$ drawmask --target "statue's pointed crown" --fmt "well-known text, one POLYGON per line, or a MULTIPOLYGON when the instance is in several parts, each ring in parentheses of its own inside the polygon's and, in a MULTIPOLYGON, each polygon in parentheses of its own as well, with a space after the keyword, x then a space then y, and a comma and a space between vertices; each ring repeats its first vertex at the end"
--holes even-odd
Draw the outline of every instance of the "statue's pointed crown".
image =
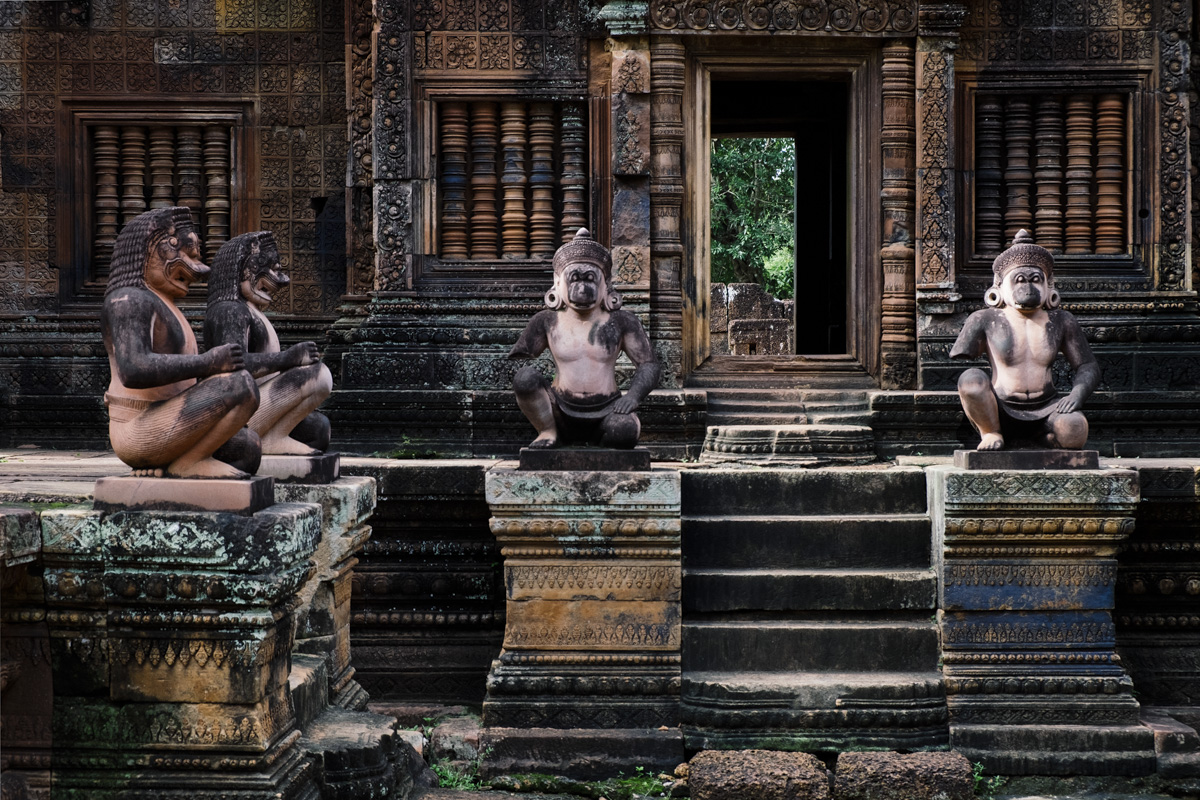
POLYGON ((994 284, 998 286, 1003 280, 1004 274, 1011 269, 1023 266, 1032 266, 1040 268, 1045 273, 1047 284, 1052 284, 1054 262, 1052 254, 1046 249, 1034 243, 1032 235, 1026 229, 1020 229, 1014 238, 1012 245, 995 258, 993 264, 994 284))
POLYGON ((580 228, 573 239, 560 247, 556 252, 553 259, 553 269, 557 276, 568 264, 577 263, 587 263, 597 266, 604 275, 606 283, 611 286, 611 279, 612 257, 608 249, 594 240, 587 228, 580 228))

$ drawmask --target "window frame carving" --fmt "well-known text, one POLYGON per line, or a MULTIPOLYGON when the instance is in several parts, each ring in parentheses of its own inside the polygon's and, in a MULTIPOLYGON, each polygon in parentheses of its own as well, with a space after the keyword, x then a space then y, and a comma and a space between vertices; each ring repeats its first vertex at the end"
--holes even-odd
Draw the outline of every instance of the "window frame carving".
MULTIPOLYGON (((89 127, 135 125, 149 128, 156 125, 172 127, 226 125, 231 129, 229 168, 230 187, 229 236, 256 229, 258 222, 258 205, 256 201, 257 108, 255 102, 244 98, 205 98, 201 101, 175 95, 139 96, 135 98, 64 98, 58 108, 56 161, 58 175, 56 245, 61 308, 66 311, 98 308, 103 299, 106 281, 93 279, 92 262, 95 234, 94 204, 95 172, 88 134, 89 127)), ((184 306, 204 301, 202 284, 196 284, 184 306)), ((204 256, 210 261, 215 255, 205 243, 204 256)))
MULTIPOLYGON (((1130 252, 1117 254, 1055 252, 1056 282, 1077 281, 1082 285, 1071 293, 1109 293, 1105 285, 1119 283, 1123 291, 1150 291, 1154 289, 1158 203, 1152 143, 1157 142, 1157 119, 1151 75, 1141 70, 1106 70, 1084 84, 1064 87, 1062 74, 1029 73, 982 76, 974 72, 960 72, 955 76, 958 85, 957 120, 961 158, 959 173, 958 253, 960 288, 969 294, 992 283, 992 262, 998 253, 976 253, 976 108, 980 94, 1002 97, 1051 93, 1066 98, 1074 94, 1100 95, 1119 94, 1126 98, 1125 169, 1129 185, 1123 189, 1130 252)), ((1036 194, 1037 183, 1030 184, 1031 198, 1036 194)), ((1066 142, 1064 138, 1062 160, 1066 163, 1066 142)))
POLYGON ((413 229, 412 290, 436 289, 472 293, 501 291, 522 294, 544 292, 551 280, 552 266, 549 258, 443 258, 439 256, 439 217, 441 202, 439 191, 439 104, 447 102, 471 103, 484 101, 548 102, 556 104, 575 103, 582 109, 585 162, 584 166, 585 180, 584 200, 587 220, 595 226, 596 214, 593 188, 601 171, 592 143, 591 115, 594 111, 585 92, 554 92, 538 86, 514 86, 511 81, 476 80, 470 83, 452 79, 422 79, 418 84, 413 115, 417 146, 413 163, 413 229))

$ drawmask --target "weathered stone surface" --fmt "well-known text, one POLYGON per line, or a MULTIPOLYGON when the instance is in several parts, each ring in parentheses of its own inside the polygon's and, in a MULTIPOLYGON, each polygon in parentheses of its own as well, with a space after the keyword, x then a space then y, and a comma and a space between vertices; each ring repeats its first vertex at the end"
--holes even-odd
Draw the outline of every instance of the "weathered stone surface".
POLYGON ((856 753, 844 752, 839 755, 835 766, 833 796, 834 800, 970 800, 975 797, 971 763, 960 754, 952 752, 940 752, 901 754, 893 752, 881 753, 856 753))
POLYGON ((484 727, 480 740, 485 755, 481 765, 481 775, 486 778, 499 775, 535 772, 550 773, 580 780, 601 780, 623 772, 628 775, 637 765, 656 772, 669 771, 683 759, 683 740, 679 730, 631 729, 589 729, 568 731, 542 728, 502 728, 484 727))
POLYGON ((264 455, 255 475, 273 477, 277 483, 326 484, 337 480, 340 475, 340 455, 336 453, 326 453, 314 456, 264 455))
POLYGON ((829 778, 824 766, 816 757, 805 753, 790 753, 760 750, 726 751, 707 750, 696 755, 690 762, 688 782, 693 800, 828 800, 831 796, 829 778))
POLYGON ((472 761, 478 759, 480 754, 481 720, 473 715, 446 719, 437 725, 429 735, 430 762, 450 762, 463 771, 469 770, 472 761))
POLYGON ((1095 450, 1036 450, 956 450, 954 454, 954 466, 970 470, 1022 470, 1099 469, 1099 453, 1095 450))
POLYGON ((620 450, 605 448, 568 448, 522 448, 519 455, 519 469, 525 471, 552 470, 575 471, 648 471, 651 467, 651 459, 649 451, 644 448, 636 448, 629 450, 620 450))
POLYGON ((507 606, 504 647, 492 666, 483 713, 485 739, 497 730, 493 751, 484 750, 490 775, 510 771, 551 772, 589 778, 640 765, 677 763, 682 751, 678 712, 680 627, 679 472, 662 468, 644 472, 531 472, 500 464, 486 475, 486 493, 493 516, 490 525, 504 551, 507 606), (614 730, 644 741, 651 749, 642 754, 624 744, 609 753, 597 752, 597 742, 611 742, 614 730), (674 730, 674 738, 642 734, 661 727, 674 730))
POLYGON ((1115 628, 1111 614, 1116 573, 1115 552, 1133 528, 1133 512, 1139 497, 1137 475, 1127 470, 963 470, 954 466, 929 469, 942 607, 942 646, 953 747, 972 761, 981 761, 989 771, 1002 774, 1143 774, 1154 769, 1153 736, 1139 724, 1132 683, 1115 652, 1115 628))
POLYGON ((161 478, 135 477, 108 477, 97 480, 94 492, 94 508, 105 511, 152 510, 231 512, 246 515, 254 514, 274 503, 274 480, 269 477, 253 477, 243 480, 161 478))

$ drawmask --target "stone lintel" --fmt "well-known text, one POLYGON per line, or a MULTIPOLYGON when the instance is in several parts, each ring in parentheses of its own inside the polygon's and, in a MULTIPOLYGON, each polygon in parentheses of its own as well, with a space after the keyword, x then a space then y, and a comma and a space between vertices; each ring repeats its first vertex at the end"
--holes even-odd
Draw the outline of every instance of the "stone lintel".
POLYGON ((533 448, 526 447, 519 451, 519 469, 525 471, 647 471, 651 469, 651 456, 646 448, 618 449, 591 447, 533 448))
POLYGON ((111 512, 138 510, 229 512, 248 516, 274 504, 274 478, 257 476, 242 480, 167 478, 126 476, 101 478, 95 484, 93 509, 111 512))
POLYGON ((263 455, 256 476, 272 477, 279 483, 326 484, 336 481, 340 476, 340 455, 336 453, 326 453, 314 456, 284 455, 263 455))
POLYGON ((1100 468, 1098 450, 1034 449, 1015 449, 992 451, 968 450, 955 450, 954 455, 954 466, 969 470, 1039 470, 1050 469, 1055 470, 1078 469, 1096 470, 1100 468))

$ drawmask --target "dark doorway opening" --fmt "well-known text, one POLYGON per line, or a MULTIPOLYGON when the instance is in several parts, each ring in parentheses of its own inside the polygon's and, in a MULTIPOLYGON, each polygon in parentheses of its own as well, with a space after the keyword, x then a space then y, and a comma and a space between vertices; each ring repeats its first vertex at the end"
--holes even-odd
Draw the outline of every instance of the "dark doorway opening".
MULTIPOLYGON (((847 81, 727 80, 712 80, 710 103, 710 134, 713 139, 728 137, 768 139, 791 138, 795 147, 794 240, 794 296, 782 300, 794 300, 794 338, 789 352, 800 355, 833 355, 849 353, 847 322, 848 311, 849 255, 848 209, 849 85, 847 81)), ((740 352, 758 354, 751 341, 740 352)))

